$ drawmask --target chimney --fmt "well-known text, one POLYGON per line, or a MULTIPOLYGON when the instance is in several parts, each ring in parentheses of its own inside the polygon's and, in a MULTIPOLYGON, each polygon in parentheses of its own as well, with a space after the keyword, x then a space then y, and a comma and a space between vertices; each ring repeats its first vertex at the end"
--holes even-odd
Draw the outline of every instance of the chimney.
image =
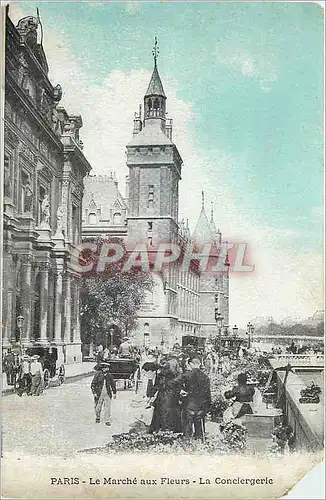
POLYGON ((134 126, 133 135, 135 135, 139 133, 142 129, 142 118, 141 120, 142 108, 140 104, 139 109, 139 113, 135 112, 134 117, 134 126))

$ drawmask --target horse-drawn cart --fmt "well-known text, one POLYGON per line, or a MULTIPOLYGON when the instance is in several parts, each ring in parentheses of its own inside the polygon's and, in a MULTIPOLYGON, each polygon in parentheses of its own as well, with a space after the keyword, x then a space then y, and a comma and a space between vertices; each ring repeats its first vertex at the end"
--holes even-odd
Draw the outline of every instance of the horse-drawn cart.
POLYGON ((132 358, 111 358, 106 361, 110 364, 110 372, 114 380, 124 380, 124 389, 134 386, 136 393, 139 385, 140 372, 139 367, 139 363, 136 359, 132 358))

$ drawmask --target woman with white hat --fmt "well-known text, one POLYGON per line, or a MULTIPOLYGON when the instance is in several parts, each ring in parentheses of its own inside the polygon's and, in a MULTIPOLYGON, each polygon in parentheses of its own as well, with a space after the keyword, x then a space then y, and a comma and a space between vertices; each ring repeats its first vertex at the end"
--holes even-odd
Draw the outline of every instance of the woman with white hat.
POLYGON ((31 391, 30 394, 32 395, 39 396, 43 391, 43 368, 41 363, 39 360, 40 356, 38 355, 33 355, 31 358, 30 371, 32 379, 31 391))

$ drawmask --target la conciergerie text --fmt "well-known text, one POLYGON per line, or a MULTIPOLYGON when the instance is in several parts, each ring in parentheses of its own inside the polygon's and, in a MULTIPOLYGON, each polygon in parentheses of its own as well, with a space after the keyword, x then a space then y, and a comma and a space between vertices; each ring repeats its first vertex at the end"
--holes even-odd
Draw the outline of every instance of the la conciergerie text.
POLYGON ((77 477, 51 477, 50 482, 51 486, 71 486, 85 484, 93 486, 122 486, 126 485, 155 486, 161 485, 166 486, 181 486, 193 484, 204 485, 228 485, 232 486, 241 485, 248 485, 252 486, 259 485, 270 485, 274 484, 273 478, 267 477, 254 477, 248 478, 240 477, 226 478, 218 476, 213 478, 208 478, 200 477, 196 479, 184 478, 171 478, 167 477, 155 478, 140 478, 134 477, 114 478, 110 477, 96 478, 91 477, 84 479, 77 477))

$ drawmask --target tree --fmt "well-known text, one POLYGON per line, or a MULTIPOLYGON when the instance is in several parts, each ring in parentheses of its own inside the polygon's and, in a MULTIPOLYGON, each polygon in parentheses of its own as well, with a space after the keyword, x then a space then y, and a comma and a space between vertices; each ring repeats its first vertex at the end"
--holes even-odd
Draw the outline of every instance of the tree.
POLYGON ((128 271, 123 270, 124 263, 128 257, 128 252, 125 253, 122 259, 106 266, 104 272, 97 272, 97 265, 102 245, 106 243, 118 243, 124 247, 124 241, 116 239, 99 239, 92 241, 96 246, 97 250, 91 254, 86 252, 83 256, 88 264, 90 258, 94 264, 91 271, 82 276, 81 299, 81 335, 83 343, 90 343, 107 336, 109 325, 113 324, 125 335, 131 332, 137 325, 137 314, 145 297, 147 291, 151 291, 153 287, 153 280, 151 275, 145 272, 139 267, 133 267, 128 271))

